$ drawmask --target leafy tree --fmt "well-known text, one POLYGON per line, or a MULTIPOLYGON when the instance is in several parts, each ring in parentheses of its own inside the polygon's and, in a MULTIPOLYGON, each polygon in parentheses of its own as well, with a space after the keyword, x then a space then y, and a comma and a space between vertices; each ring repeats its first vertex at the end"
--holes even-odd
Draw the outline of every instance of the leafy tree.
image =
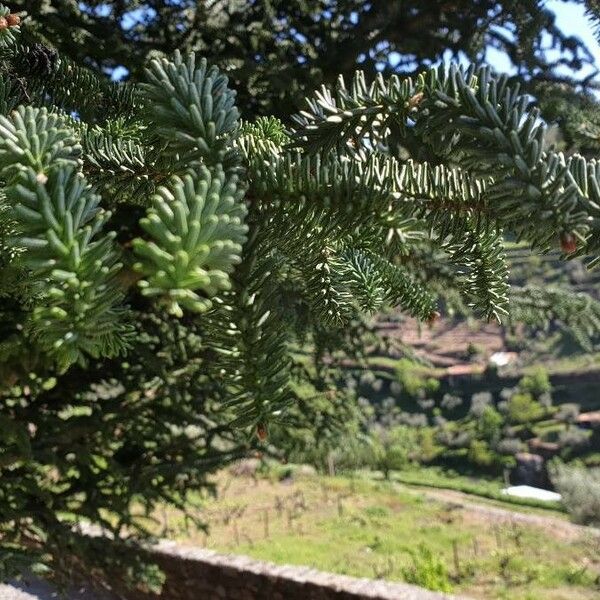
POLYGON ((373 467, 378 470, 383 472, 385 479, 389 479, 391 471, 404 469, 417 457, 419 449, 418 430, 405 426, 397 426, 391 429, 376 428, 372 433, 371 443, 371 447, 373 459, 373 467))
POLYGON ((418 453, 417 457, 419 461, 427 463, 432 461, 443 449, 436 443, 435 430, 433 427, 424 427, 418 430, 418 453))
MULTIPOLYGON (((210 487, 210 473, 267 441, 269 432, 283 423, 300 396, 299 383, 315 378, 317 397, 332 348, 351 348, 361 315, 394 305, 425 322, 436 319, 436 297, 427 283, 436 272, 481 316, 500 319, 509 310, 503 243, 505 231, 528 241, 539 252, 558 245, 567 254, 597 259, 600 246, 600 174, 595 163, 580 156, 566 157, 548 147, 540 114, 506 77, 497 77, 488 69, 428 69, 416 78, 380 77, 369 83, 363 73, 314 94, 292 125, 270 117, 241 123, 234 93, 222 72, 194 55, 153 58, 139 85, 113 84, 82 67, 31 43, 31 31, 21 33, 14 14, 0 6, 0 328, 0 566, 4 578, 27 567, 60 573, 130 569, 123 557, 99 551, 100 540, 81 537, 73 525, 83 520, 132 541, 148 534, 146 525, 157 503, 165 500, 185 509, 190 491, 210 487), (295 363, 295 352, 309 341, 313 346, 317 375, 304 376, 295 363), (421 148, 431 162, 407 161, 403 148, 421 148)), ((59 16, 66 21, 83 6, 69 1, 59 16)), ((49 20, 45 32, 52 33, 59 24, 49 20)))
POLYGON ((525 447, 524 443, 520 439, 516 438, 506 438, 501 440, 496 444, 495 449, 500 455, 514 455, 522 451, 525 447))
POLYGON ((562 455, 570 458, 588 448, 590 444, 590 439, 592 435, 592 432, 577 428, 568 428, 559 432, 557 441, 563 450, 562 455))
POLYGON ((501 414, 492 406, 488 405, 483 410, 482 414, 477 420, 477 430, 479 435, 485 440, 490 443, 498 442, 501 434, 501 430, 504 420, 501 414))
POLYGON ((576 420, 580 413, 580 405, 576 403, 564 403, 559 406, 557 411, 554 416, 555 419, 566 424, 567 428, 571 428, 569 427, 576 422, 576 420))
POLYGON ((547 370, 542 366, 537 366, 525 375, 523 377, 519 382, 518 387, 522 392, 531 394, 534 398, 538 399, 543 395, 551 393, 552 387, 547 370))
POLYGON ((397 363, 395 370, 396 381, 400 386, 400 393, 404 393, 410 398, 414 399, 435 393, 439 388, 439 381, 432 377, 427 377, 427 369, 422 366, 408 359, 400 359, 397 363))
POLYGON ((521 424, 531 423, 541 419, 545 413, 543 406, 528 393, 516 393, 508 400, 507 407, 507 416, 509 421, 513 423, 523 423, 521 424))
MULTIPOLYGON (((551 286, 541 287, 534 285, 528 285, 521 288, 514 287, 511 299, 511 305, 510 316, 506 322, 509 327, 517 323, 526 325, 525 335, 532 337, 539 332, 546 334, 552 330, 559 330, 563 336, 576 342, 576 346, 588 352, 592 352, 597 344, 600 319, 600 302, 590 295, 583 292, 575 292, 567 286, 551 286)), ((523 332, 520 337, 522 342, 523 332)))
POLYGON ((447 393, 443 397, 441 401, 441 407, 448 411, 452 411, 459 407, 463 405, 463 398, 459 396, 447 393))
POLYGON ((477 418, 481 417, 486 409, 492 405, 493 397, 490 392, 482 391, 483 392, 478 392, 472 395, 471 401, 471 405, 469 411, 473 415, 477 418))
POLYGON ((487 442, 480 440, 472 440, 467 455, 470 462, 480 467, 489 467, 495 463, 495 455, 491 450, 487 442))
POLYGON ((564 503, 569 513, 576 522, 585 524, 596 525, 600 524, 600 469, 589 469, 576 466, 571 466, 555 461, 550 466, 550 473, 551 479, 557 490, 561 495, 564 503))

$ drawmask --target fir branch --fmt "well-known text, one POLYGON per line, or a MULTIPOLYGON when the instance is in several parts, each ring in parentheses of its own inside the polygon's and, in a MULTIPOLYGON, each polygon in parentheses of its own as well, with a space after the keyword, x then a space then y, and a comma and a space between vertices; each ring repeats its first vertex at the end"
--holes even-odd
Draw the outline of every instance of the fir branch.
MULTIPOLYGON (((545 151, 544 125, 539 123, 539 111, 528 111, 528 97, 519 93, 518 86, 510 86, 506 76, 495 77, 487 67, 465 70, 452 66, 448 71, 435 68, 420 76, 414 84, 407 80, 406 87, 412 95, 402 97, 405 103, 389 102, 379 89, 388 89, 379 80, 370 86, 364 84, 364 75, 358 74, 353 82, 358 91, 349 92, 344 85, 339 84, 335 95, 322 92, 299 119, 301 127, 295 134, 296 143, 312 152, 331 149, 332 127, 339 138, 347 141, 344 150, 351 154, 373 151, 389 142, 393 126, 381 127, 377 147, 369 137, 370 128, 359 129, 355 122, 355 111, 373 112, 372 123, 392 123, 396 129, 411 126, 411 135, 423 140, 442 160, 457 162, 475 178, 490 178, 484 191, 489 214, 500 226, 515 233, 537 247, 546 248, 563 235, 574 236, 580 246, 580 252, 595 251, 598 235, 588 240, 590 230, 597 231, 598 216, 595 204, 582 194, 575 181, 578 159, 566 158, 560 153, 545 151)), ((388 84, 397 89, 395 79, 388 84)))
POLYGON ((151 239, 134 239, 134 250, 141 260, 135 267, 148 278, 140 282, 144 295, 163 297, 171 314, 182 316, 182 307, 199 313, 210 307, 210 302, 196 292, 200 291, 210 296, 230 286, 228 274, 239 261, 247 227, 243 222, 245 210, 241 200, 244 191, 238 188, 236 175, 228 177, 219 169, 212 174, 204 167, 194 176, 188 175, 182 179, 174 178, 169 186, 160 188, 153 200, 153 206, 140 223, 151 239))
POLYGON ((240 428, 247 428, 253 425, 258 428, 260 437, 267 432, 268 422, 284 420, 285 410, 294 399, 290 386, 290 362, 288 332, 285 325, 286 317, 279 302, 277 274, 279 270, 278 261, 271 256, 258 255, 257 238, 251 238, 245 247, 242 264, 234 274, 232 290, 215 301, 217 307, 205 316, 204 325, 209 333, 209 347, 214 353, 208 370, 223 395, 223 407, 234 411, 235 416, 230 425, 240 428))
POLYGON ((24 250, 19 252, 18 263, 29 270, 35 299, 27 329, 43 350, 53 356, 62 370, 76 362, 84 362, 86 354, 94 357, 122 353, 126 346, 127 327, 119 324, 123 311, 117 307, 123 299, 113 279, 120 268, 114 249, 114 234, 98 236, 109 215, 98 209, 99 197, 93 193, 82 176, 77 172, 79 147, 73 134, 56 115, 49 115, 45 109, 28 108, 14 112, 11 118, 0 117, 0 128, 3 134, 0 144, 0 166, 2 175, 8 182, 6 193, 15 230, 12 246, 24 250))
POLYGON ((161 184, 165 184, 174 173, 183 174, 186 170, 184 166, 175 162, 172 157, 164 154, 164 144, 151 145, 141 135, 133 136, 111 131, 110 128, 88 127, 80 122, 78 127, 82 148, 83 168, 86 175, 93 183, 107 192, 107 196, 113 197, 120 203, 128 202, 132 204, 147 205, 149 197, 153 195, 161 184))
POLYGON ((28 103, 40 106, 54 107, 68 114, 76 113, 79 117, 91 123, 102 123, 108 118, 129 118, 137 112, 136 100, 134 88, 130 84, 111 82, 93 71, 57 54, 55 50, 39 42, 26 43, 20 40, 11 46, 11 52, 9 58, 10 69, 8 78, 19 83, 22 87, 22 92, 28 103))
POLYGON ((459 274, 457 285, 468 304, 476 313, 488 319, 494 319, 500 323, 509 313, 508 308, 509 299, 508 268, 504 248, 502 232, 488 231, 479 231, 473 226, 473 233, 470 233, 460 246, 446 247, 450 254, 451 262, 458 263, 463 269, 459 274))
POLYGON ((185 62, 180 53, 176 52, 172 61, 165 59, 154 59, 146 71, 146 82, 141 85, 141 92, 148 111, 150 122, 157 127, 156 133, 167 141, 174 151, 181 151, 187 153, 189 157, 200 157, 213 163, 222 162, 230 139, 238 127, 239 114, 235 104, 235 92, 228 88, 228 79, 214 66, 209 68, 205 59, 199 60, 197 65, 195 55, 190 55, 185 62))

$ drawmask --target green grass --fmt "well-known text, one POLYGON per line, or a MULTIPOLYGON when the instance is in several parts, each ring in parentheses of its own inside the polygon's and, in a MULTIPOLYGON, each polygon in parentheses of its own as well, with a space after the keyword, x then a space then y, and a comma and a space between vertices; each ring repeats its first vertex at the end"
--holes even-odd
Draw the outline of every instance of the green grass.
POLYGON ((392 473, 393 480, 409 485, 452 490, 495 501, 495 504, 522 507, 528 507, 561 513, 565 512, 564 507, 558 502, 541 501, 504 495, 500 491, 506 486, 498 479, 475 479, 455 474, 450 474, 434 467, 392 473))
MULTIPOLYGON (((305 565, 328 571, 362 577, 404 581, 412 564, 411 552, 423 545, 442 561, 448 574, 447 581, 454 591, 478 598, 493 598, 565 600, 585 600, 599 597, 594 579, 600 571, 599 542, 594 545, 587 538, 555 536, 552 527, 539 527, 491 520, 489 514, 459 507, 454 503, 426 498, 422 493, 391 482, 315 476, 280 482, 276 477, 252 479, 232 478, 223 472, 218 479, 219 499, 205 501, 202 513, 211 529, 208 535, 196 530, 185 530, 183 517, 173 509, 166 511, 170 536, 184 543, 200 544, 216 550, 248 555, 277 563, 305 565), (454 560, 454 547, 458 558, 458 565, 454 560)), ((159 519, 164 518, 165 512, 158 512, 159 519)))
MULTIPOLYGON (((578 372, 580 371, 584 372, 588 370, 600 368, 600 353, 581 353, 566 357, 562 357, 545 361, 544 366, 548 371, 550 375, 564 373, 578 372)), ((528 372, 534 365, 523 370, 524 373, 528 372)))
MULTIPOLYGON (((383 355, 373 355, 366 357, 365 362, 372 369, 382 369, 395 371, 402 362, 405 362, 409 359, 398 359, 383 355)), ((441 377, 445 375, 446 369, 438 367, 429 366, 426 364, 421 364, 415 361, 413 370, 423 377, 441 377)), ((390 376, 386 371, 382 371, 387 375, 390 376)))

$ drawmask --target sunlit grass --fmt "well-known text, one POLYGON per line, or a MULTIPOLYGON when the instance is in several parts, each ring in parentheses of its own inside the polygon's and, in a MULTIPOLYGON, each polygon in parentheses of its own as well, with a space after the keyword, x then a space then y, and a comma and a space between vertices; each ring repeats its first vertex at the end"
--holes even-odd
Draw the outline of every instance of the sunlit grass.
POLYGON ((171 537, 185 544, 197 544, 220 551, 246 555, 278 563, 296 564, 354 576, 403 581, 406 568, 411 564, 411 553, 422 543, 445 562, 454 591, 480 598, 549 599, 597 599, 600 590, 594 582, 600 571, 600 541, 578 535, 556 534, 551 527, 537 527, 508 520, 491 522, 490 517, 452 503, 428 499, 419 492, 392 482, 310 476, 281 481, 275 477, 235 478, 223 473, 218 478, 219 499, 204 500, 200 513, 207 521, 209 532, 184 527, 183 517, 173 509, 162 511, 159 516, 171 537))

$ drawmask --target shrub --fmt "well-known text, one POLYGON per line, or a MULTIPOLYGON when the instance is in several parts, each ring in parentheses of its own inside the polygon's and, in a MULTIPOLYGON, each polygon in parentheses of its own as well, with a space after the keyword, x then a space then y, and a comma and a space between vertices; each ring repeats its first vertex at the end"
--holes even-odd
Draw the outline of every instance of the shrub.
POLYGON ((521 424, 534 422, 544 417, 545 411, 541 404, 534 399, 530 393, 517 393, 511 397, 507 404, 507 414, 508 418, 511 423, 519 423, 521 424))
POLYGON ((558 442, 562 448, 565 448, 577 451, 582 449, 588 446, 590 442, 591 432, 580 429, 576 427, 570 427, 559 432, 558 437, 558 442))
POLYGON ((503 549, 505 550, 499 550, 494 553, 498 561, 498 572, 507 586, 525 585, 539 578, 540 574, 540 567, 531 560, 529 556, 525 556, 519 553, 503 549))
POLYGON ((349 435, 338 439, 335 448, 328 448, 326 452, 321 452, 319 462, 314 462, 322 471, 326 472, 328 468, 330 459, 333 462, 336 472, 348 472, 363 468, 371 468, 373 465, 373 456, 370 441, 364 436, 349 435))
POLYGON ((415 413, 401 412, 398 416, 398 422, 402 424, 417 428, 424 427, 428 426, 428 420, 426 415, 422 413, 415 413))
POLYGON ((484 441, 480 440, 472 440, 468 452, 468 460, 474 464, 481 467, 488 467, 494 464, 495 460, 495 455, 490 449, 488 444, 484 441))
POLYGON ((477 344, 473 344, 472 342, 468 344, 466 352, 468 357, 472 359, 473 358, 475 357, 483 354, 485 350, 481 345, 477 344))
POLYGON ((501 430, 504 420, 501 414, 492 406, 488 405, 484 409, 477 421, 477 430, 480 436, 489 442, 497 441, 500 436, 501 430))
POLYGON ((440 382, 436 379, 431 377, 427 377, 427 371, 423 366, 406 359, 402 359, 398 361, 396 368, 396 380, 400 385, 403 392, 412 398, 416 398, 434 394, 439 388, 440 382))
POLYGON ((571 467, 555 461, 549 469, 552 482, 562 497, 562 501, 573 519, 577 523, 600 526, 600 468, 587 469, 575 466, 571 467))
POLYGON ((443 397, 441 403, 442 408, 450 411, 461 406, 464 400, 459 396, 447 393, 443 397))
POLYGON ((513 456, 523 450, 524 446, 523 442, 516 438, 506 438, 501 440, 496 444, 495 448, 496 452, 502 455, 513 456))
POLYGON ((570 424, 575 422, 580 412, 580 408, 579 404, 575 403, 567 403, 560 405, 557 411, 554 416, 555 420, 570 424))
POLYGON ((538 399, 544 394, 549 394, 552 390, 551 384, 547 370, 542 366, 537 366, 531 369, 519 382, 518 387, 522 392, 531 394, 534 398, 538 399))
POLYGON ((480 417, 484 411, 487 406, 491 405, 493 398, 491 392, 480 392, 473 394, 471 400, 470 413, 476 417, 480 417))
POLYGON ((404 580, 408 583, 420 586, 434 591, 447 592, 452 592, 452 587, 447 567, 444 561, 424 545, 420 545, 417 550, 411 552, 411 565, 402 569, 404 580))
POLYGON ((443 450, 436 442, 435 431, 432 427, 426 427, 419 430, 419 460, 423 462, 430 462, 443 450))

